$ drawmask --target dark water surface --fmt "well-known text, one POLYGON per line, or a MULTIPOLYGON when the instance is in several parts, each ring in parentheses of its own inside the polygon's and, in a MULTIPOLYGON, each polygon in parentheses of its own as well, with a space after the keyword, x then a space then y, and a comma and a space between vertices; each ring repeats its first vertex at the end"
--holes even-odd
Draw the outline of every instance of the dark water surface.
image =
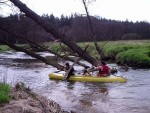
MULTIPOLYGON (((8 52, 0 54, 0 82, 5 81, 13 86, 17 82, 24 82, 28 86, 35 92, 59 103, 61 107, 67 110, 72 110, 78 113, 150 113, 150 70, 146 69, 135 69, 137 70, 130 69, 126 73, 120 70, 118 74, 123 76, 128 79, 128 83, 95 83, 73 82, 67 82, 61 81, 49 80, 48 74, 56 70, 56 69, 51 66, 43 64, 37 60, 32 58, 21 52, 8 52)), ((114 64, 109 64, 110 67, 114 66, 119 69, 120 67, 114 64)), ((47 53, 38 53, 44 56, 50 55, 47 53)), ((75 69, 79 69, 81 68, 75 65, 75 69)))

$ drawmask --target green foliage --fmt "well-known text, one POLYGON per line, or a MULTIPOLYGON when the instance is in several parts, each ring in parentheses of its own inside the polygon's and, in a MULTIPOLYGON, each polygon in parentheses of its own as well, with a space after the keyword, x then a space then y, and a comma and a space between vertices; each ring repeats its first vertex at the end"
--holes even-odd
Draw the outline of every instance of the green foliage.
POLYGON ((87 47, 86 52, 88 52, 91 56, 95 57, 93 56, 98 57, 98 53, 95 48, 94 44, 87 42, 85 43, 80 43, 78 44, 84 51, 86 46, 87 47))
POLYGON ((56 43, 51 46, 50 47, 51 50, 57 52, 64 51, 62 52, 66 51, 70 51, 68 47, 63 44, 61 44, 61 47, 59 43, 56 43), (63 51, 62 49, 63 47, 63 51))
MULTIPOLYGON (((110 57, 112 59, 116 60, 116 62, 121 62, 119 63, 125 64, 125 63, 131 66, 142 67, 146 67, 150 66, 149 61, 150 63, 150 40, 129 40, 127 41, 112 41, 107 43, 104 47, 104 53, 106 57, 110 57)), ((87 51, 91 56, 95 57, 99 57, 98 53, 97 52, 93 43, 90 42, 78 43, 78 45, 84 50, 86 46, 88 46, 87 51)), ((56 51, 60 51, 60 45, 57 44, 59 43, 57 43, 52 46, 52 49, 56 51)), ((99 45, 103 46, 101 45, 105 42, 98 42, 98 46, 99 45)))
POLYGON ((138 52, 130 50, 128 51, 123 52, 119 53, 116 57, 116 60, 118 63, 132 65, 130 66, 143 67, 150 67, 150 57, 147 55, 143 53, 138 52))
POLYGON ((10 99, 9 94, 10 90, 10 86, 9 85, 4 83, 0 83, 0 104, 9 102, 10 99))
POLYGON ((114 59, 117 54, 121 52, 126 51, 129 49, 134 48, 132 46, 126 45, 119 45, 117 46, 113 46, 109 48, 105 49, 105 53, 107 57, 108 56, 114 59))
POLYGON ((6 92, 2 91, 0 93, 0 104, 4 103, 8 103, 10 100, 10 98, 6 92))
POLYGON ((111 59, 116 59, 116 57, 119 53, 127 51, 131 51, 145 54, 149 56, 150 56, 150 42, 149 40, 145 41, 147 40, 138 40, 134 41, 128 40, 130 41, 115 41, 108 44, 110 45, 106 45, 104 49, 105 51, 105 55, 109 57, 111 57, 111 59))
POLYGON ((58 45, 54 45, 53 47, 52 45, 52 50, 56 52, 60 51, 61 49, 62 48, 58 45))
POLYGON ((150 56, 150 48, 148 46, 147 48, 145 47, 141 48, 143 47, 140 48, 132 49, 127 50, 130 52, 134 51, 135 52, 146 54, 146 55, 150 56))
POLYGON ((10 91, 10 86, 8 84, 4 83, 0 83, 0 91, 2 91, 2 90, 6 92, 7 93, 11 92, 10 91))
POLYGON ((4 45, 0 45, 0 52, 2 52, 7 51, 12 49, 10 48, 9 47, 4 45))

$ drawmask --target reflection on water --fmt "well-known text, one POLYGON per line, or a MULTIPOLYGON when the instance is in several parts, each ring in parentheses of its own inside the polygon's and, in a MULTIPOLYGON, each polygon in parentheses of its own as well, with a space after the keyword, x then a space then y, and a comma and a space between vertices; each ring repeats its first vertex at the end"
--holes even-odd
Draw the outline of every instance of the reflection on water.
MULTIPOLYGON (((67 82, 55 80, 50 80, 47 75, 52 72, 56 71, 56 68, 44 64, 35 60, 29 59, 31 60, 27 63, 28 56, 22 53, 16 53, 8 52, 10 53, 0 55, 0 81, 8 81, 6 82, 13 85, 17 82, 23 82, 32 89, 36 92, 42 95, 59 103, 64 109, 76 111, 78 113, 149 113, 150 111, 150 81, 149 83, 150 77, 150 70, 142 69, 133 70, 131 69, 127 72, 119 72, 119 75, 125 76, 129 81, 126 83, 97 83, 75 82, 67 82), (14 61, 15 57, 20 58, 20 56, 27 60, 15 60, 14 61), (6 55, 5 57, 4 59, 4 55, 6 55)), ((116 66, 116 68, 120 68, 115 64, 110 64, 110 66, 116 66)), ((75 69, 80 69, 80 67, 76 66, 75 69)))
MULTIPOLYGON (((72 82, 67 82, 67 89, 69 90, 73 90, 74 88, 75 82, 74 81, 72 82)), ((63 82, 63 81, 62 80, 62 82, 63 82)))

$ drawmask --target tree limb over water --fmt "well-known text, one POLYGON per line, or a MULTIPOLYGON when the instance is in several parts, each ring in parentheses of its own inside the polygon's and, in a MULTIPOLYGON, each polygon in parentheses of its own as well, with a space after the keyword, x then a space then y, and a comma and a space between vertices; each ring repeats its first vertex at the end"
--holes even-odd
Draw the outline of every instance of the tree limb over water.
POLYGON ((78 46, 64 34, 62 34, 56 30, 52 24, 47 21, 43 19, 38 15, 30 9, 24 4, 21 1, 17 0, 10 0, 12 3, 20 9, 20 11, 24 12, 26 16, 32 19, 37 23, 42 26, 45 30, 46 31, 50 33, 55 37, 58 39, 59 39, 66 45, 71 49, 72 49, 73 52, 78 54, 79 56, 80 57, 85 60, 94 65, 97 65, 97 60, 91 56, 86 52, 83 50, 78 46))
MULTIPOLYGON (((91 56, 84 50, 83 50, 72 40, 64 34, 62 34, 55 29, 54 25, 45 20, 38 15, 19 0, 10 0, 13 4, 19 8, 21 12, 25 13, 25 15, 33 20, 38 24, 43 27, 45 31, 51 34, 57 39, 59 40, 66 45, 76 54, 80 57, 93 65, 97 65, 97 60, 91 56)), ((1 42, 2 43, 7 45, 12 48, 16 50, 25 52, 27 54, 40 60, 41 60, 47 64, 49 64, 59 69, 63 68, 62 67, 60 64, 54 63, 49 61, 43 57, 42 57, 38 55, 33 52, 29 51, 25 49, 8 42, 4 40, 0 40, 1 42)), ((37 44, 32 41, 28 40, 17 34, 11 31, 2 28, 0 29, 6 32, 16 36, 27 41, 29 43, 34 44, 34 46, 39 47, 42 49, 54 54, 59 57, 74 62, 74 60, 68 57, 65 57, 55 52, 45 48, 42 46, 37 44)), ((79 62, 76 62, 80 65, 84 67, 86 67, 87 66, 79 62)))
MULTIPOLYGON (((1 30, 15 36, 20 39, 22 39, 26 41, 27 43, 32 44, 37 48, 39 48, 43 50, 43 51, 47 51, 55 55, 60 58, 65 59, 63 60, 68 60, 72 62, 75 62, 75 60, 66 56, 58 54, 58 53, 46 48, 45 47, 38 44, 28 39, 27 39, 24 37, 12 31, 6 30, 8 29, 2 28, 0 25, 0 30, 1 30)), ((78 65, 82 65, 80 66, 86 67, 86 65, 82 63, 78 62, 77 63, 78 65)), ((39 55, 36 54, 36 55, 33 56, 38 59, 39 58, 39 55)), ((13 48, 15 46, 11 46, 11 48, 15 49, 16 51, 16 48, 13 48)), ((30 53, 28 53, 29 56, 30 54, 31 53, 33 52, 31 50, 30 52, 30 53)), ((4 43, 7 44, 9 47, 9 43, 7 42, 8 43, 4 43)), ((41 60, 44 61, 43 62, 48 60, 41 60)), ((51 63, 51 65, 55 67, 55 65, 52 65, 51 63)), ((57 66, 58 69, 62 67, 60 67, 58 68, 57 66)), ((46 64, 48 63, 46 62, 45 62, 46 64)), ((31 54, 31 56, 33 55, 31 54)), ((44 59, 44 57, 42 58, 44 59)), ((42 59, 39 59, 40 60, 42 59)))

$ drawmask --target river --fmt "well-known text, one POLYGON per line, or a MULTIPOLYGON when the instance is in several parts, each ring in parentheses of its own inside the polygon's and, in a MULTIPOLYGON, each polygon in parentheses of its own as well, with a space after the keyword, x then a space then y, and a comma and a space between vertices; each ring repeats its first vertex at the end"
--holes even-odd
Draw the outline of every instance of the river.
MULTIPOLYGON (((78 113, 150 113, 150 69, 134 69, 130 68, 129 70, 125 72, 120 70, 117 74, 127 78, 129 82, 125 83, 97 83, 75 82, 68 82, 52 80, 48 79, 48 74, 52 72, 56 71, 56 68, 45 64, 21 52, 12 52, 8 51, 0 54, 0 82, 4 81, 12 85, 12 86, 18 82, 22 82, 29 87, 35 92, 59 103, 62 108, 69 111, 72 110, 78 113)), ((117 69, 121 68, 115 64, 109 64, 109 66, 114 67, 114 65, 117 69)), ((44 56, 50 55, 47 53, 38 53, 44 56)), ((80 69, 80 66, 75 66, 75 69, 80 69)))

